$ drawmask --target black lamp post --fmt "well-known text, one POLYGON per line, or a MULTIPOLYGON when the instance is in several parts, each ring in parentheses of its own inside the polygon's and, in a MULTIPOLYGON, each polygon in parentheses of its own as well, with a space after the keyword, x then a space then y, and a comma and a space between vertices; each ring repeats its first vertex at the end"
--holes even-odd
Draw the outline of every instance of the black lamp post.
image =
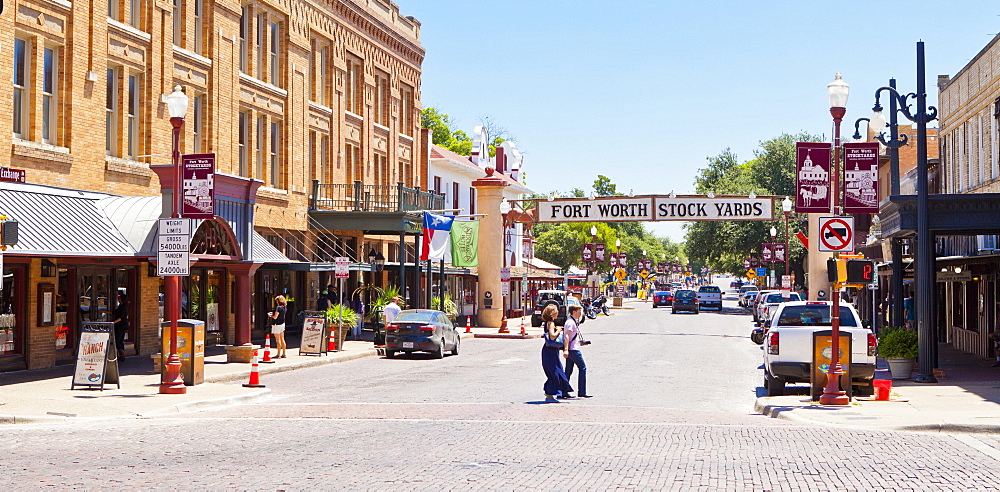
MULTIPOLYGON (((856 121, 854 138, 857 140, 861 138, 859 127, 861 121, 868 121, 876 139, 886 146, 890 160, 890 196, 900 195, 899 158, 899 148, 908 144, 908 135, 898 133, 897 114, 899 110, 897 106, 897 97, 890 98, 889 107, 889 139, 885 138, 883 134, 885 119, 881 115, 876 123, 883 125, 879 127, 868 118, 860 118, 856 121)), ((892 280, 889 288, 891 304, 889 326, 903 326, 903 280, 902 239, 892 237, 891 242, 892 268, 892 280)), ((897 81, 893 78, 889 80, 889 89, 895 90, 897 81)))
MULTIPOLYGON (((890 94, 890 109, 898 103, 900 112, 909 120, 917 124, 917 224, 916 293, 919 297, 915 296, 919 350, 918 357, 919 366, 918 373, 913 380, 922 383, 937 383, 933 371, 936 348, 931 316, 931 296, 933 296, 935 279, 933 242, 929 230, 928 191, 927 124, 937 118, 937 108, 927 106, 927 95, 925 85, 924 46, 922 41, 917 43, 917 92, 902 95, 893 87, 882 87, 876 90, 874 112, 870 122, 874 129, 884 128, 886 122, 878 97, 883 90, 890 94), (916 113, 911 113, 907 100, 912 97, 916 100, 916 113)), ((896 111, 891 111, 894 119, 896 111)))

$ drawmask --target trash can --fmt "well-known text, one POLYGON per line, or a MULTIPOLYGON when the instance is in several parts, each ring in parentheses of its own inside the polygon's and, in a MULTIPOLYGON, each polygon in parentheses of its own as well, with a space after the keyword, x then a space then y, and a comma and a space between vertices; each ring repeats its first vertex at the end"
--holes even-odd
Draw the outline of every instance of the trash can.
POLYGON ((875 400, 882 401, 888 401, 890 398, 890 394, 892 386, 892 380, 884 380, 876 379, 872 381, 875 391, 875 400))
MULTIPOLYGON (((177 321, 178 328, 177 353, 181 361, 181 375, 186 386, 191 386, 204 383, 205 331, 205 324, 202 320, 190 319, 181 319, 177 321)), ((166 365, 170 350, 170 322, 166 321, 161 324, 162 339, 161 354, 161 379, 166 373, 166 365)))

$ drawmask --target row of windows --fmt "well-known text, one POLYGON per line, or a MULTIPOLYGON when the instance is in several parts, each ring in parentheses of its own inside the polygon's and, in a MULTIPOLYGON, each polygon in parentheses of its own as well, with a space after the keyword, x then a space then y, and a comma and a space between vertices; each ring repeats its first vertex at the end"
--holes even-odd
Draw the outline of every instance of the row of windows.
POLYGON ((287 189, 287 173, 280 161, 280 154, 282 134, 282 123, 279 119, 262 114, 253 115, 251 111, 241 111, 239 115, 238 138, 238 172, 240 176, 249 177, 262 180, 268 186, 281 189, 287 189))
MULTIPOLYGON (((433 187, 430 191, 435 193, 445 195, 445 204, 450 204, 453 209, 461 209, 460 182, 452 182, 450 186, 443 185, 442 178, 438 176, 433 176, 433 187)), ((473 187, 469 187, 468 192, 469 213, 476 214, 476 189, 473 187)))
POLYGON ((13 96, 12 130, 15 137, 27 140, 35 140, 49 144, 57 145, 59 101, 59 85, 58 74, 60 47, 45 45, 41 45, 41 61, 36 56, 38 50, 30 39, 19 37, 14 39, 13 96), (34 110, 40 106, 37 114, 34 110), (40 65, 39 69, 35 70, 36 65, 40 65))
MULTIPOLYGON (((964 192, 978 187, 1000 176, 1000 121, 1000 111, 995 111, 992 119, 985 110, 980 114, 974 116, 947 135, 942 143, 941 153, 946 157, 949 190, 953 192, 964 192)), ((996 104, 1000 109, 1000 100, 996 104)))

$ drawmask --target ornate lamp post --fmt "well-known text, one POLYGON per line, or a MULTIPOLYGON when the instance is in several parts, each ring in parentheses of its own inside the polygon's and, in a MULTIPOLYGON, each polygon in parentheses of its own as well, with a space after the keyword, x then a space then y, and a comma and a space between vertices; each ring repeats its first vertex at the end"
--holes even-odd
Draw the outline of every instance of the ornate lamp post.
MULTIPOLYGON (((186 394, 186 387, 180 374, 181 362, 177 353, 178 339, 178 321, 181 309, 181 276, 171 275, 164 279, 165 297, 167 301, 166 316, 170 323, 170 351, 166 364, 166 372, 159 387, 159 393, 166 394, 186 394)), ((174 177, 172 191, 171 218, 181 218, 181 190, 182 172, 180 162, 179 142, 189 99, 178 84, 171 94, 166 97, 166 103, 172 129, 172 157, 174 168, 174 177)))
MULTIPOLYGON (((591 225, 590 231, 592 238, 592 243, 595 249, 592 253, 591 263, 588 266, 588 281, 593 273, 595 273, 596 269, 593 264, 596 260, 596 240, 597 230, 596 226, 591 225)), ((591 298, 597 297, 596 279, 593 285, 591 285, 591 298)))
MULTIPOLYGON (((841 142, 840 129, 843 117, 846 113, 846 105, 849 93, 849 85, 843 81, 841 74, 837 73, 834 81, 829 84, 827 89, 831 115, 834 123, 834 164, 831 176, 832 203, 834 216, 841 214, 839 185, 840 177, 840 150, 841 142)), ((820 403, 827 405, 849 405, 849 400, 845 392, 840 390, 840 381, 843 375, 839 354, 840 350, 840 332, 839 305, 840 295, 838 285, 834 284, 831 289, 831 293, 833 300, 831 308, 831 318, 832 344, 830 369, 827 375, 827 384, 820 398, 820 403)), ((834 253, 834 258, 838 257, 839 253, 834 253)))
POLYGON ((769 277, 769 283, 772 279, 775 271, 773 263, 776 261, 776 254, 774 245, 776 240, 777 230, 773 225, 769 231, 771 239, 771 274, 769 277))
MULTIPOLYGON (((933 241, 929 229, 928 192, 927 124, 937 118, 937 108, 927 106, 927 95, 925 85, 924 42, 917 42, 917 91, 904 96, 891 86, 876 89, 874 113, 869 124, 877 130, 879 140, 886 143, 880 134, 886 123, 879 100, 880 92, 887 91, 890 95, 891 118, 895 120, 896 112, 893 108, 898 104, 899 110, 908 120, 917 123, 917 224, 916 293, 919 297, 915 296, 919 345, 918 360, 919 364, 918 373, 912 380, 922 383, 937 383, 933 373, 936 357, 936 347, 932 316, 931 296, 933 296, 935 279, 933 241), (917 100, 916 113, 911 113, 907 100, 912 97, 917 100)), ((898 167, 897 163, 895 187, 894 194, 898 194, 898 167)), ((894 243, 894 264, 897 257, 894 243)), ((893 283, 901 282, 901 275, 893 283)), ((896 141, 891 135, 890 139, 894 145, 896 141)), ((906 143, 904 138, 898 145, 906 143)), ((898 312, 894 306, 894 315, 898 312)), ((895 133, 894 124, 891 130, 895 133)))

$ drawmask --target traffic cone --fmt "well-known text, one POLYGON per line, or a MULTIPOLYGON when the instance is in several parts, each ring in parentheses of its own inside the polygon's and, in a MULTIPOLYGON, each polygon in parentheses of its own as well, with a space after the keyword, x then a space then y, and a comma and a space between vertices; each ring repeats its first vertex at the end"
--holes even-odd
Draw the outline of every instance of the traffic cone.
POLYGON ((467 316, 466 323, 466 329, 465 333, 471 333, 471 316, 467 316))
POLYGON ((252 367, 248 384, 243 384, 243 387, 258 388, 263 388, 266 386, 259 383, 259 378, 258 357, 258 352, 255 348, 253 355, 252 363, 252 367))
POLYGON ((328 351, 335 351, 337 350, 336 343, 336 337, 335 333, 336 333, 334 329, 330 329, 330 335, 328 341, 328 351))
POLYGON ((266 333, 265 337, 265 341, 264 354, 263 359, 259 362, 266 363, 274 363, 275 361, 271 359, 270 354, 270 350, 271 346, 270 341, 270 335, 266 333))
POLYGON ((524 318, 522 315, 521 320, 521 329, 520 334, 523 335, 521 336, 526 335, 525 327, 524 318))

